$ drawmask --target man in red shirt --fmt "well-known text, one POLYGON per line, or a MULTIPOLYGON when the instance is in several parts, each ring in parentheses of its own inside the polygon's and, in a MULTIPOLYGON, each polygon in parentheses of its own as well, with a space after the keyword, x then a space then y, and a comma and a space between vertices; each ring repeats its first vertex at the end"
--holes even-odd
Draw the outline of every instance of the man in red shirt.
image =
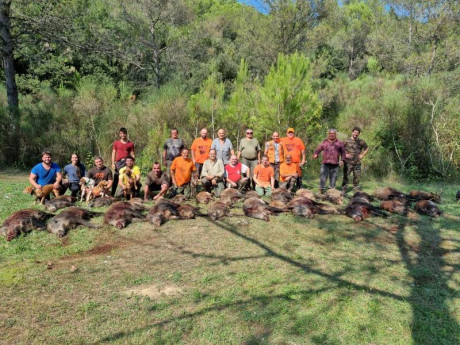
POLYGON ((326 180, 329 176, 329 188, 335 188, 337 178, 339 170, 339 166, 343 165, 343 161, 346 159, 346 154, 343 143, 336 138, 337 133, 336 129, 329 129, 328 134, 328 138, 322 141, 314 153, 313 158, 317 159, 320 152, 322 151, 323 153, 322 163, 320 173, 320 193, 324 193, 326 180), (339 157, 343 158, 339 162, 339 157))
POLYGON ((134 145, 127 137, 127 129, 123 127, 119 130, 119 139, 113 143, 112 160, 112 168, 114 171, 113 181, 112 188, 112 195, 115 195, 116 189, 118 184, 119 176, 119 170, 125 166, 125 159, 129 156, 134 158, 135 154, 134 145))
MULTIPOLYGON (((296 163, 301 170, 306 161, 305 146, 303 142, 299 137, 295 137, 295 132, 293 128, 288 128, 287 132, 287 136, 280 139, 283 146, 284 154, 284 158, 286 158, 286 155, 291 155, 292 163, 296 163)), ((301 173, 297 179, 297 188, 301 188, 302 180, 302 175, 301 173)))
POLYGON ((232 155, 230 159, 230 163, 225 166, 225 173, 227 188, 236 188, 240 190, 246 190, 249 184, 249 178, 246 176, 249 176, 249 168, 245 165, 238 161, 237 155, 232 155))

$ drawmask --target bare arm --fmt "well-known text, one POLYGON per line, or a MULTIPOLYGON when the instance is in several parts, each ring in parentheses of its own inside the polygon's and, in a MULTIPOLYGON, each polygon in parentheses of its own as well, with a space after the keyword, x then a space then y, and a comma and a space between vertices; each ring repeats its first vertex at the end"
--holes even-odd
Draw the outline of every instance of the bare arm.
POLYGON ((115 169, 115 162, 116 154, 117 150, 114 149, 112 152, 112 169, 116 170, 115 169))
POLYGON ((306 160, 306 154, 305 150, 303 150, 301 151, 302 159, 300 165, 303 166, 305 164, 306 160))
POLYGON ((163 165, 166 166, 167 166, 166 158, 167 154, 167 150, 165 149, 164 148, 162 157, 163 161, 163 165))
POLYGON ((32 186, 38 189, 41 189, 41 185, 39 185, 36 181, 37 175, 36 175, 32 173, 30 173, 29 177, 29 181, 32 186))
POLYGON ((366 148, 366 150, 365 150, 359 155, 359 159, 362 160, 367 153, 369 149, 370 148, 366 148))
POLYGON ((62 176, 61 172, 57 172, 56 175, 56 180, 54 184, 53 183, 53 188, 56 189, 58 189, 60 186, 60 184, 62 180, 62 176))

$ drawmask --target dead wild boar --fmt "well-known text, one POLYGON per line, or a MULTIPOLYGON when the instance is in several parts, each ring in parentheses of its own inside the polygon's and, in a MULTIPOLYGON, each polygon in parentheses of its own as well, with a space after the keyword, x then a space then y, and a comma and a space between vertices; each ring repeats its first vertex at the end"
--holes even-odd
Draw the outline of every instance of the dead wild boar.
POLYGON ((244 198, 244 196, 239 190, 232 188, 227 188, 222 192, 220 196, 220 200, 230 206, 231 206, 240 200, 244 198))
POLYGON ((112 204, 107 211, 104 217, 104 223, 111 225, 120 229, 124 228, 128 225, 135 219, 145 219, 144 215, 141 213, 144 208, 132 203, 120 201, 112 204))
POLYGON ((4 222, 0 228, 0 234, 5 236, 6 240, 9 241, 17 237, 21 234, 25 234, 30 232, 36 229, 44 230, 46 227, 45 222, 53 215, 39 210, 31 209, 24 209, 16 212, 9 216, 4 222))
POLYGON ((343 205, 343 196, 342 192, 334 188, 328 190, 322 195, 322 199, 325 200, 326 200, 336 205, 343 205))
POLYGON ((185 195, 181 194, 178 194, 174 196, 171 200, 176 203, 179 204, 186 202, 188 199, 185 195))
POLYGON ((92 208, 94 207, 97 208, 110 206, 111 204, 115 202, 120 201, 120 199, 109 196, 106 196, 104 197, 93 199, 89 202, 89 207, 92 208))
POLYGON ((369 217, 371 214, 377 216, 383 217, 387 217, 387 214, 380 209, 367 202, 363 202, 362 200, 358 199, 352 199, 347 205, 344 211, 345 214, 353 219, 357 222, 361 221, 369 217))
POLYGON ((60 209, 73 206, 74 202, 67 200, 69 199, 59 197, 51 200, 47 200, 44 205, 46 209, 50 212, 55 212, 60 209))
POLYGON ((391 213, 395 213, 401 215, 406 216, 408 211, 408 207, 407 203, 396 199, 392 199, 394 200, 390 200, 382 201, 380 205, 382 209, 391 213))
POLYGON ((407 195, 391 187, 380 187, 382 188, 377 188, 374 193, 374 196, 380 200, 390 200, 397 199, 401 201, 403 201, 407 199, 407 195))
POLYGON ((201 204, 205 204, 209 203, 212 199, 212 197, 211 193, 204 191, 200 191, 196 196, 196 201, 201 204))
POLYGON ((414 200, 430 200, 436 203, 442 203, 441 198, 441 193, 425 192, 426 191, 411 190, 408 195, 408 198, 414 200))
POLYGON ((271 196, 271 200, 279 200, 286 204, 293 198, 291 194, 287 189, 283 188, 278 188, 273 190, 271 196))
POLYGON ((161 199, 159 202, 150 209, 148 214, 146 217, 147 221, 156 226, 160 226, 166 221, 170 219, 176 219, 180 217, 179 210, 180 205, 169 200, 165 199, 161 199))
POLYGON ((97 228, 99 227, 89 222, 91 218, 98 215, 102 215, 102 213, 95 212, 87 210, 82 208, 76 207, 70 207, 54 217, 48 221, 47 228, 48 232, 55 234, 60 237, 64 237, 69 230, 74 229, 80 225, 86 226, 90 228, 97 228))
POLYGON ((243 211, 246 216, 267 221, 269 221, 269 215, 273 214, 280 213, 279 209, 273 208, 268 205, 262 200, 258 198, 252 197, 245 200, 243 204, 243 211))
POLYGON ((182 219, 194 219, 196 215, 200 215, 199 209, 190 205, 186 204, 182 204, 178 206, 179 218, 182 219))
POLYGON ((295 194, 297 196, 301 196, 307 198, 311 200, 315 200, 319 197, 316 194, 311 191, 310 190, 301 188, 302 189, 298 189, 295 194))
POLYGON ((215 221, 215 220, 228 216, 229 212, 229 209, 226 203, 219 201, 215 201, 217 202, 212 203, 208 209, 208 215, 210 219, 215 221))
POLYGON ((442 215, 442 213, 433 201, 429 200, 419 200, 414 206, 414 210, 419 213, 425 215, 427 215, 431 217, 437 217, 441 215, 442 215))

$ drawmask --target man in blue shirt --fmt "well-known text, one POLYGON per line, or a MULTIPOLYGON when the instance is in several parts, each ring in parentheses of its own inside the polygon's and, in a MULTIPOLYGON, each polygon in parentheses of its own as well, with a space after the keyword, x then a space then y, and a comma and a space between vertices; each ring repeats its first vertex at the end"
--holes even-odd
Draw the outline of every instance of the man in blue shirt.
POLYGON ((62 195, 65 190, 61 185, 62 177, 61 170, 59 166, 51 161, 51 153, 46 151, 42 153, 42 163, 37 164, 33 167, 29 177, 29 181, 35 189, 40 189, 44 186, 49 184, 53 184, 53 189, 58 190, 62 195))

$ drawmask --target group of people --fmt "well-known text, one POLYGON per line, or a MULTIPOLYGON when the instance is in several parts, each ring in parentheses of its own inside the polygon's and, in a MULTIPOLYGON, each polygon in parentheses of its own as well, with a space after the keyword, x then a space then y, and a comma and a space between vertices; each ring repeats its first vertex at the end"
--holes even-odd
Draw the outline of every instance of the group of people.
MULTIPOLYGON (((252 129, 246 129, 246 137, 240 140, 236 154, 231 141, 226 136, 225 129, 219 129, 215 139, 208 138, 208 131, 204 127, 200 132, 200 137, 196 138, 189 149, 179 135, 178 129, 173 128, 163 147, 162 161, 165 171, 163 171, 161 162, 155 162, 145 181, 143 198, 147 201, 150 196, 156 199, 166 194, 173 187, 174 192, 190 196, 192 185, 201 184, 206 191, 213 192, 218 197, 225 188, 237 188, 241 190, 253 189, 261 196, 269 196, 275 187, 285 188, 290 191, 300 187, 302 182, 302 169, 306 161, 306 150, 304 142, 296 136, 294 128, 288 128, 285 137, 280 138, 279 132, 273 132, 271 140, 265 143, 263 151, 252 129)), ((112 195, 119 196, 128 188, 128 181, 135 184, 134 195, 139 197, 142 186, 140 169, 135 164, 135 150, 133 142, 128 139, 127 128, 119 128, 119 139, 113 143, 111 171, 106 165, 101 157, 94 157, 94 167, 87 172, 77 153, 71 154, 71 163, 64 167, 65 180, 59 166, 52 162, 51 152, 42 152, 42 162, 33 167, 28 181, 35 187, 39 189, 48 184, 54 184, 54 188, 63 192, 68 188, 75 197, 80 189, 81 178, 85 176, 97 185, 101 181, 108 181, 106 189, 112 189, 112 195)), ((327 179, 329 179, 329 188, 335 188, 340 166, 344 166, 342 188, 346 193, 349 178, 353 173, 353 184, 355 189, 359 189, 361 161, 368 151, 367 143, 359 137, 361 130, 358 126, 352 129, 351 137, 342 142, 337 139, 337 130, 329 129, 327 138, 320 143, 312 156, 316 160, 322 152, 322 161, 320 173, 320 193, 325 192, 327 179)))

